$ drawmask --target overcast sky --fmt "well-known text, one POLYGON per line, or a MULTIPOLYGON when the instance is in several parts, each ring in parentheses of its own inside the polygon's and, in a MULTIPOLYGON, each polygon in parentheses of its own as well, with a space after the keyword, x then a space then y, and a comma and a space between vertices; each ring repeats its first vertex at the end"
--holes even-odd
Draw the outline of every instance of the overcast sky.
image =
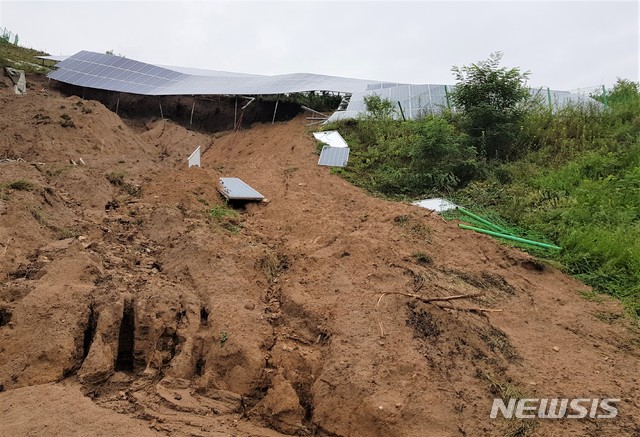
POLYGON ((0 1, 0 26, 19 34, 21 42, 53 54, 73 54, 81 50, 104 52, 111 49, 130 58, 152 63, 262 74, 305 72, 408 83, 453 83, 451 65, 464 65, 487 58, 492 51, 504 52, 503 65, 531 71, 530 84, 566 90, 614 83, 617 77, 639 80, 640 16, 639 1, 466 1, 356 1, 292 1, 284 2, 262 1, 169 1, 81 1, 0 1))

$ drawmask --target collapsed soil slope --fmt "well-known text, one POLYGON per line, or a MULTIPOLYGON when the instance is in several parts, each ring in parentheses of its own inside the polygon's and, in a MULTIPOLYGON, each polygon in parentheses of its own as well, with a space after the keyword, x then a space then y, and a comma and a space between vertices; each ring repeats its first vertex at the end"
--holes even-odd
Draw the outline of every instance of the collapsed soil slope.
POLYGON ((316 165, 315 144, 300 117, 288 123, 255 126, 249 130, 209 136, 188 131, 168 121, 149 122, 144 129, 130 127, 101 104, 37 88, 22 98, 0 89, 0 157, 20 160, 0 163, 0 276, 0 433, 10 435, 49 435, 45 423, 66 434, 130 435, 135 426, 152 434, 191 435, 338 435, 343 436, 506 435, 629 435, 640 432, 637 337, 628 329, 617 302, 581 299, 582 284, 512 248, 471 233, 415 207, 374 198, 316 165), (525 422, 488 419, 493 399, 509 392, 528 397, 620 397, 618 418, 611 420, 568 420, 525 422), (238 176, 269 198, 269 204, 251 205, 230 216, 214 187, 219 176, 238 176), (473 299, 427 304, 394 292, 414 293, 426 297, 477 294, 473 299), (196 146, 203 146, 203 169, 186 169, 186 158, 196 146), (60 398, 77 411, 71 418, 60 415, 60 398), (480 313, 442 307, 504 309, 480 313))

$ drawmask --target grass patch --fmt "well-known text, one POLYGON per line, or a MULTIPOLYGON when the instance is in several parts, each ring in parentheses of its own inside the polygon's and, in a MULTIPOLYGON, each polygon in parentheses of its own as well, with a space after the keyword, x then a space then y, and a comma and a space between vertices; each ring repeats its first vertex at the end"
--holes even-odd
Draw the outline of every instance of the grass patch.
POLYGON ((207 211, 207 215, 211 220, 220 222, 226 217, 236 217, 239 215, 236 211, 229 207, 225 205, 218 205, 214 206, 207 211))
POLYGON ((25 71, 26 72, 31 72, 46 73, 52 70, 45 66, 37 64, 40 62, 33 57, 36 56, 47 55, 47 53, 33 49, 17 46, 1 39, 0 40, 0 68, 6 66, 25 71))
POLYGON ((433 262, 432 258, 428 255, 422 252, 417 252, 412 255, 412 257, 418 264, 423 265, 429 265, 433 264, 433 262))
POLYGON ((216 205, 207 210, 207 215, 210 221, 219 224, 224 229, 230 232, 235 233, 239 232, 242 228, 242 225, 239 220, 239 213, 226 205, 216 205))
POLYGON ((15 180, 17 181, 9 182, 6 186, 7 188, 18 191, 32 191, 36 190, 37 187, 32 183, 28 181, 24 180, 15 180))

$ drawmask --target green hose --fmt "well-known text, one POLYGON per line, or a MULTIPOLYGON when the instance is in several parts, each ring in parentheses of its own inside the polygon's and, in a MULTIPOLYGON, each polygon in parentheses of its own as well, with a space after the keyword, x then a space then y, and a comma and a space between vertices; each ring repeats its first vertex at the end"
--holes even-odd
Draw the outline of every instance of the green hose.
POLYGON ((562 248, 558 246, 539 242, 501 233, 496 232, 462 224, 458 224, 460 228, 467 229, 505 239, 516 241, 522 243, 549 249, 561 250, 562 248))
POLYGON ((458 210, 462 213, 468 216, 473 218, 478 221, 492 228, 501 233, 505 234, 509 234, 511 233, 504 229, 499 226, 494 224, 483 218, 463 208, 458 206, 458 210))

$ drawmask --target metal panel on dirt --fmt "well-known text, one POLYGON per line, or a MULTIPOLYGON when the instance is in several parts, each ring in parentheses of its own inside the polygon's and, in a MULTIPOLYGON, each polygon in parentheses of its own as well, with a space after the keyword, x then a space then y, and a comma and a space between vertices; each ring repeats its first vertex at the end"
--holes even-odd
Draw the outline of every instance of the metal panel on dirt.
POLYGON ((446 199, 440 198, 431 198, 418 201, 411 203, 414 205, 434 211, 438 213, 457 208, 458 206, 452 202, 446 199))
POLYGON ((220 178, 219 181, 218 189, 223 196, 230 200, 249 200, 260 201, 264 199, 263 195, 238 178, 220 178))
POLYGON ((349 154, 350 150, 348 147, 336 147, 324 146, 321 153, 319 158, 318 165, 323 166, 342 167, 346 166, 349 158, 349 154))
POLYGON ((200 158, 201 160, 201 148, 200 146, 189 156, 188 161, 188 166, 189 168, 193 166, 201 167, 200 158))
POLYGON ((312 135, 319 141, 332 147, 339 147, 344 148, 348 147, 348 145, 341 135, 340 135, 338 131, 325 131, 321 132, 316 132, 312 135))

